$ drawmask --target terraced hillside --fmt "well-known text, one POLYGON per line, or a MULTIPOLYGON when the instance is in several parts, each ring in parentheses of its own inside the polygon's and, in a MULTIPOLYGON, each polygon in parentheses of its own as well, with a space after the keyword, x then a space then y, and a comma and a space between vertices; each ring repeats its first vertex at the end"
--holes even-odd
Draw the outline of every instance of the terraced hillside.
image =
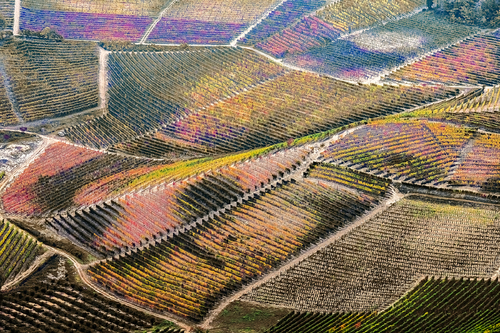
POLYGON ((429 120, 451 123, 462 126, 467 126, 481 129, 481 130, 493 133, 500 133, 499 120, 498 121, 500 106, 500 88, 497 87, 489 89, 476 89, 465 95, 471 95, 467 98, 461 101, 460 97, 456 100, 450 101, 434 107, 427 108, 406 114, 401 116, 404 118, 408 117, 430 119, 429 120))
POLYGON ((210 44, 214 45, 221 44, 227 44, 246 29, 251 24, 280 2, 275 0, 218 0, 214 1, 204 0, 181 0, 172 2, 166 11, 164 11, 161 19, 151 32, 147 39, 147 42, 158 43, 177 43, 210 44))
POLYGON ((56 142, 48 146, 14 181, 2 195, 2 205, 5 213, 20 215, 33 215, 38 216, 78 207, 86 202, 93 202, 92 197, 79 198, 79 191, 86 186, 97 183, 110 191, 124 186, 134 178, 162 167, 163 162, 105 153, 60 142, 56 142))
POLYGON ((346 165, 367 171, 377 175, 396 180, 419 184, 427 184, 440 185, 446 182, 446 177, 452 172, 452 168, 474 133, 473 129, 466 128, 440 123, 421 121, 411 119, 396 121, 377 121, 357 130, 353 134, 331 144, 323 154, 326 161, 330 161, 337 164, 346 165))
MULTIPOLYGON (((293 10, 290 14, 271 16, 271 22, 278 21, 272 25, 271 35, 263 33, 257 36, 256 40, 251 40, 252 32, 248 41, 243 39, 242 43, 255 43, 255 47, 267 53, 277 57, 303 53, 315 48, 324 46, 330 42, 335 40, 341 36, 359 30, 375 26, 383 22, 393 20, 403 15, 408 14, 424 6, 425 2, 420 0, 399 0, 395 1, 381 0, 374 1, 360 0, 345 0, 341 1, 334 1, 319 10, 315 14, 307 15, 307 6, 298 6, 299 15, 304 15, 299 19, 293 20, 293 10)), ((256 31, 262 30, 266 31, 268 19, 256 31)), ((314 4, 314 9, 318 8, 323 2, 314 4)))
MULTIPOLYGON (((47 220, 48 224, 59 233, 92 252, 97 256, 111 256, 165 237, 175 231, 207 217, 214 212, 231 206, 242 199, 247 194, 253 192, 296 169, 310 152, 300 148, 276 152, 234 164, 226 163, 219 169, 208 169, 206 173, 181 181, 154 187, 148 187, 146 192, 138 192, 86 209, 56 216, 47 220)), ((84 199, 95 193, 95 189, 91 187, 84 193, 80 193, 78 197, 84 199)))
POLYGON ((13 25, 14 17, 14 7, 15 1, 11 0, 3 0, 1 1, 0 2, 0 13, 1 17, 5 20, 5 27, 8 29, 12 29, 13 25))
POLYGON ((42 254, 45 250, 41 244, 24 232, 5 220, 0 221, 0 287, 13 280, 29 268, 33 264, 37 257, 42 254))
MULTIPOLYGON (((24 281, 20 287, 7 293, 3 293, 0 302, 0 326, 7 332, 69 332, 128 332, 147 329, 162 321, 152 316, 110 300, 96 293, 92 289, 81 285, 71 276, 75 274, 75 269, 60 256, 53 256, 42 269, 24 281)), ((180 333, 180 330, 172 329, 166 333, 180 333)))
POLYGON ((367 80, 398 67, 411 60, 458 42, 479 32, 479 28, 472 26, 449 22, 430 12, 424 12, 382 25, 314 48, 309 51, 296 54, 288 54, 285 58, 286 63, 343 79, 355 81, 362 80, 367 80))
POLYGON ((499 316, 497 291, 500 286, 497 279, 476 279, 436 278, 432 277, 424 279, 413 289, 409 293, 388 309, 379 314, 373 313, 338 313, 326 314, 304 313, 293 313, 284 318, 274 327, 266 332, 270 333, 301 332, 305 333, 322 332, 331 332, 340 329, 344 332, 400 332, 404 331, 419 332, 468 332, 489 331, 494 332, 498 325, 499 316))
POLYGON ((499 207, 493 206, 414 195, 403 199, 392 206, 290 269, 246 295, 243 299, 260 303, 291 308, 303 311, 356 312, 369 312, 383 309, 397 300, 423 276, 439 276, 477 278, 489 278, 497 271, 498 267, 496 234, 499 226, 499 207))
POLYGON ((306 180, 285 182, 267 193, 251 197, 230 210, 205 219, 195 225, 141 250, 90 267, 88 272, 97 285, 105 286, 117 294, 145 307, 162 312, 168 312, 199 322, 220 298, 238 289, 244 284, 265 273, 305 247, 332 233, 374 207, 382 199, 381 195, 374 194, 361 196, 351 189, 339 188, 324 183, 306 180), (179 287, 184 291, 180 294, 179 287))
MULTIPOLYGON (((40 119, 63 116, 80 112, 96 107, 98 103, 98 61, 97 46, 93 43, 59 41, 39 39, 26 39, 10 38, 2 41, 0 52, 2 59, 1 73, 3 77, 3 84, 8 86, 7 94, 10 98, 10 107, 5 100, 2 104, 7 109, 13 110, 17 118, 17 122, 23 121, 27 122, 40 119)), ((10 111, 3 116, 6 123, 15 123, 14 118, 10 111)))
POLYGON ((493 86, 499 84, 498 71, 499 73, 499 40, 500 34, 498 31, 494 33, 486 35, 480 35, 469 39, 428 56, 423 59, 412 64, 404 67, 387 76, 386 81, 394 82, 433 83, 440 83, 450 85, 480 85, 493 86))
POLYGON ((88 123, 67 129, 68 137, 75 142, 97 147, 106 147, 115 143, 131 140, 138 136, 158 129, 161 125, 170 123, 212 103, 240 92, 247 88, 286 73, 284 68, 247 50, 236 48, 207 48, 195 51, 128 53, 111 53, 108 62, 109 70, 108 74, 109 88, 108 113, 88 123), (164 73, 171 73, 169 78, 164 73))
POLYGON ((158 132, 127 142, 114 145, 110 150, 149 157, 161 158, 188 155, 201 156, 233 152, 267 146, 312 134, 336 128, 369 118, 374 118, 401 112, 405 109, 419 106, 426 102, 449 98, 457 94, 457 90, 440 87, 400 87, 369 85, 363 86, 351 84, 307 73, 294 71, 264 82, 234 96, 197 109, 186 110, 186 116, 165 124, 158 132))

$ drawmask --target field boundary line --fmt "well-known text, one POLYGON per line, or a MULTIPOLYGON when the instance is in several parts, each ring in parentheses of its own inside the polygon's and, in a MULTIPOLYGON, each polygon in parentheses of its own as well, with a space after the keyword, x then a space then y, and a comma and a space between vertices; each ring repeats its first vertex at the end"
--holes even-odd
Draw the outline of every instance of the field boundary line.
POLYGON ((119 298, 101 289, 92 283, 90 279, 85 270, 89 265, 80 264, 73 256, 69 254, 64 251, 54 248, 44 244, 49 250, 66 258, 71 261, 83 283, 96 292, 105 297, 119 303, 156 317, 167 320, 172 322, 187 332, 191 332, 192 327, 184 322, 173 317, 151 311, 119 298))
MULTIPOLYGON (((140 40, 138 44, 144 44, 144 43, 149 37, 149 36, 153 30, 159 22, 163 17, 163 16, 175 3, 179 1, 180 0, 172 0, 159 14, 158 16, 147 29, 144 34, 140 40)), ((15 0, 18 1, 20 0, 15 0)))
POLYGON ((265 19, 274 11, 279 7, 289 0, 281 0, 278 4, 273 7, 270 8, 259 18, 245 30, 239 35, 232 40, 229 45, 234 46, 236 46, 236 44, 240 39, 244 37, 258 25, 265 19))
MULTIPOLYGON (((51 256, 55 254, 55 252, 50 249, 48 251, 37 257, 33 263, 28 268, 28 269, 21 273, 17 275, 14 279, 9 282, 4 284, 0 289, 3 292, 9 291, 11 289, 18 283, 26 278, 30 275, 42 264, 51 256)), ((41 243, 43 247, 45 247, 46 246, 42 243, 41 243)))
POLYGON ((282 273, 300 264, 301 262, 335 242, 345 235, 385 210, 405 196, 394 190, 391 196, 382 202, 375 208, 349 224, 341 228, 336 232, 319 243, 314 245, 298 256, 285 263, 277 269, 269 273, 262 276, 258 280, 242 289, 221 302, 218 306, 211 310, 208 315, 199 327, 203 329, 209 329, 212 322, 219 314, 219 313, 231 303, 260 286, 277 277, 282 273))
POLYGON ((101 47, 98 47, 99 51, 99 62, 98 79, 99 97, 99 101, 98 108, 102 109, 107 106, 107 99, 108 77, 108 63, 109 55, 112 51, 108 51, 101 47))
POLYGON ((21 4, 21 0, 15 0, 14 11, 13 33, 13 35, 19 35, 20 18, 21 4))

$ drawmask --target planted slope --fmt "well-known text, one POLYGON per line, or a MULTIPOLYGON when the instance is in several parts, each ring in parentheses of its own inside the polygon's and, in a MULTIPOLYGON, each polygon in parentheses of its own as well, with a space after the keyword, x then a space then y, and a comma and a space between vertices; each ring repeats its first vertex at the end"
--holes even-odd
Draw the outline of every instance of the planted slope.
POLYGON ((390 180, 373 176, 373 175, 368 174, 326 163, 319 163, 317 164, 313 164, 307 173, 308 177, 337 184, 340 186, 352 188, 357 190, 361 193, 374 196, 385 196, 387 193, 390 180))
MULTIPOLYGON (((17 288, 7 293, 3 293, 0 302, 0 326, 7 332, 34 332, 38 333, 89 332, 126 333, 145 330, 163 321, 145 313, 131 308, 102 296, 86 286, 74 282, 75 270, 66 260, 58 256, 53 256, 47 262, 42 269, 36 272, 17 288)), ((165 332, 172 333, 180 333, 179 329, 165 332)))
POLYGON ((404 67, 390 74, 387 78, 388 81, 395 81, 399 82, 404 81, 418 83, 440 83, 450 85, 480 85, 493 86, 499 84, 500 66, 500 37, 498 32, 487 35, 482 35, 471 38, 426 57, 420 61, 404 67))
POLYGON ((197 110, 191 109, 187 112, 187 116, 164 125, 158 132, 132 141, 115 145, 112 149, 130 154, 154 157, 185 156, 191 154, 200 156, 233 152, 266 146, 343 126, 354 122, 401 112, 406 109, 455 95, 458 91, 441 87, 426 87, 355 85, 309 73, 299 72, 291 72, 250 88, 238 95, 197 110))
POLYGON ((108 63, 109 71, 108 75, 109 87, 108 113, 87 123, 75 126, 66 130, 70 139, 83 144, 96 147, 106 147, 112 144, 131 140, 140 135, 151 132, 212 103, 222 98, 226 98, 251 86, 285 73, 284 67, 275 64, 251 51, 237 48, 207 48, 198 51, 119 53, 113 53, 109 55, 108 63))
POLYGON ((482 191, 500 193, 500 134, 478 133, 472 143, 469 151, 465 155, 454 174, 450 178, 450 185, 457 185, 479 187, 482 191))
POLYGON ((18 105, 19 112, 24 121, 30 121, 47 118, 62 116, 79 112, 96 107, 98 103, 98 59, 96 43, 76 42, 35 39, 24 40, 18 39, 7 39, 0 48, 0 52, 3 56, 3 63, 15 104, 18 105))
MULTIPOLYGON (((52 144, 15 179, 9 186, 2 195, 2 202, 5 212, 12 214, 39 216, 66 210, 78 208, 85 203, 77 199, 79 191, 82 187, 97 183, 107 191, 123 187, 135 177, 146 174, 161 167, 161 162, 106 153, 59 142, 52 144)), ((91 192, 86 199, 86 203, 90 204, 95 202, 94 197, 91 192)))
MULTIPOLYGON (((82 12, 53 10, 35 9, 27 8, 22 6, 20 16, 20 30, 27 30, 40 31, 46 27, 49 27, 67 39, 74 39, 100 41, 104 40, 109 41, 123 41, 138 42, 146 31, 149 25, 154 22, 155 17, 147 16, 115 14, 111 14, 95 12, 82 12)), ((90 10, 88 7, 83 10, 90 10)), ((122 2, 119 4, 123 8, 122 2)))
POLYGON ((0 287, 5 283, 15 279, 15 277, 27 270, 36 258, 36 257, 44 252, 41 244, 27 234, 3 219, 0 223, 0 287))
POLYGON ((285 1, 275 9, 255 27, 238 42, 247 45, 252 45, 264 40, 290 26, 300 21, 302 17, 313 11, 318 9, 325 5, 328 1, 322 0, 317 1, 313 0, 300 0, 296 1, 285 1))
POLYGON ((284 58, 287 63, 321 73, 332 75, 343 79, 357 81, 378 76, 424 54, 447 46, 479 32, 479 28, 450 22, 431 12, 424 12, 382 25, 332 42, 313 49, 305 53, 295 55, 291 54, 284 58))
POLYGON ((143 16, 156 16, 161 10, 165 2, 161 0, 80 0, 76 1, 68 0, 26 0, 22 3, 24 7, 36 10, 49 10, 56 11, 79 12, 91 13, 110 14, 132 15, 143 16))
POLYGON ((95 282, 142 306, 163 312, 169 312, 197 321, 201 320, 220 298, 238 289, 245 283, 265 273, 308 245, 333 232, 362 214, 376 203, 377 198, 362 198, 345 190, 336 190, 326 185, 311 182, 307 181, 286 183, 263 195, 244 202, 230 211, 210 218, 193 228, 180 233, 167 240, 119 259, 89 267, 88 273, 95 282))
POLYGON ((499 250, 498 240, 500 224, 499 207, 465 202, 415 196, 403 199, 343 236, 324 249, 316 253, 289 270, 246 295, 243 299, 305 311, 362 312, 382 309, 397 300, 417 281, 423 276, 476 277, 490 278, 498 269, 497 254, 499 250))
MULTIPOLYGON (((308 154, 305 149, 290 149, 233 165, 226 165, 218 170, 213 170, 187 180, 176 182, 144 192, 139 192, 81 211, 57 216, 46 221, 59 233, 99 256, 111 256, 160 238, 219 209, 236 202, 245 194, 259 189, 264 185, 296 168, 308 154)), ((91 195, 95 192, 90 188, 87 195, 91 195)), ((86 196, 82 195, 80 200, 85 200, 86 196)))
POLYGON ((473 130, 446 124, 414 120, 402 121, 383 121, 375 122, 359 129, 330 145, 323 155, 326 160, 360 169, 364 169, 369 172, 384 177, 412 183, 440 185, 446 182, 446 177, 451 173, 451 168, 458 159, 462 150, 469 141, 473 134, 473 130))
POLYGON ((204 0, 183 0, 172 3, 168 10, 164 12, 162 17, 149 36, 147 41, 155 43, 178 43, 201 44, 227 44, 246 29, 250 25, 263 15, 268 10, 279 1, 273 0, 218 0, 214 1, 204 0))
POLYGON ((6 25, 5 28, 8 29, 12 29, 14 18, 14 9, 15 1, 13 0, 4 0, 0 1, 0 13, 5 21, 6 25))
POLYGON ((342 332, 450 332, 461 332, 466 333, 496 331, 500 317, 498 293, 500 286, 498 280, 487 280, 444 278, 445 279, 425 278, 418 285, 391 307, 379 314, 373 313, 353 313, 344 314, 338 313, 326 314, 304 313, 292 313, 283 319, 275 326, 266 332, 271 333, 299 332, 304 333, 323 333, 335 331, 342 328, 342 332))
MULTIPOLYGON (((265 52, 278 57, 303 53, 315 48, 324 46, 343 35, 381 23, 411 12, 425 5, 423 0, 398 0, 394 1, 386 0, 371 1, 367 0, 343 0, 333 2, 320 10, 314 15, 306 15, 300 20, 265 39, 261 39, 255 46, 265 52)), ((284 20, 289 18, 285 15, 284 20)))

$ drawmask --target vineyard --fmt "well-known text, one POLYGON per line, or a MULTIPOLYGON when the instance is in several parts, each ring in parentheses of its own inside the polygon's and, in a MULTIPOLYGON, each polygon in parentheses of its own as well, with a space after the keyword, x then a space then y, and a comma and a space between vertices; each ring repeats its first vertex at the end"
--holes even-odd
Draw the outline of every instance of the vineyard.
POLYGON ((475 136, 471 144, 470 152, 464 157, 463 162, 459 164, 456 171, 450 178, 450 185, 460 185, 477 186, 486 192, 500 192, 500 135, 496 134, 486 134, 482 133, 475 136))
POLYGON ((323 314, 294 312, 282 319, 276 326, 267 331, 267 333, 275 333, 298 332, 304 333, 323 332, 335 332, 340 329, 345 332, 463 332, 494 331, 498 326, 499 313, 497 292, 500 287, 498 280, 488 279, 474 279, 436 278, 432 277, 424 279, 404 297, 388 309, 379 314, 373 313, 339 313, 323 314))
POLYGON ((323 155, 325 160, 338 164, 369 172, 379 176, 396 180, 419 184, 430 184, 439 185, 445 183, 446 179, 465 146, 475 132, 471 129, 440 123, 420 121, 410 119, 405 121, 376 121, 354 132, 349 136, 330 145, 323 155))
POLYGON ((268 38, 281 31, 282 31, 289 26, 299 22, 301 18, 311 12, 320 8, 326 4, 326 0, 315 1, 311 0, 300 0, 298 1, 286 1, 279 6, 274 10, 258 25, 239 41, 242 44, 249 45, 253 45, 268 38))
POLYGON ((440 83, 448 85, 480 85, 493 86, 499 84, 499 63, 500 59, 499 50, 500 43, 499 38, 499 32, 487 35, 482 35, 474 37, 435 53, 417 62, 402 68, 387 76, 386 80, 394 82, 433 83, 440 83))
POLYGON ((149 25, 154 21, 154 17, 144 16, 79 12, 69 11, 41 10, 22 7, 20 18, 20 28, 36 31, 40 31, 47 26, 59 33, 65 38, 70 39, 93 40, 130 41, 134 42, 139 41, 141 37, 149 25))
MULTIPOLYGON (((6 39, 0 48, 0 52, 3 58, 3 72, 1 76, 5 75, 3 82, 9 84, 12 93, 10 97, 11 108, 14 107, 22 120, 28 121, 71 114, 98 106, 98 90, 97 83, 98 61, 97 49, 94 43, 84 43, 38 40, 6 39)), ((8 115, 13 111, 9 111, 4 117, 7 123, 11 123, 14 117, 8 115)), ((8 108, 7 100, 1 104, 8 108)))
POLYGON ((12 103, 11 103, 7 94, 6 85, 5 86, 6 75, 3 73, 1 73, 0 76, 0 124, 6 126, 4 125, 9 125, 18 123, 19 119, 14 112, 13 109, 12 103))
POLYGON ((500 333, 500 52, 500 4, 493 0, 0 0, 0 333, 132 332, 137 333, 258 333, 409 332, 500 333))
MULTIPOLYGON (((344 0, 332 2, 321 9, 314 15, 305 15, 299 20, 290 25, 288 19, 294 19, 287 14, 283 15, 283 21, 288 24, 284 27, 278 23, 275 29, 279 30, 268 37, 263 33, 256 41, 252 41, 258 49, 278 57, 306 52, 317 47, 325 46, 330 41, 334 41, 342 35, 349 34, 354 31, 367 28, 409 13, 424 6, 424 1, 418 0, 401 0, 393 1, 385 0, 379 1, 357 0, 344 0)), ((279 15, 276 20, 282 19, 279 15)), ((262 26, 265 27, 266 20, 262 26)))
POLYGON ((479 89, 471 90, 467 95, 470 95, 462 100, 461 97, 438 106, 431 108, 426 108, 403 115, 402 118, 423 118, 436 121, 452 123, 458 125, 464 125, 480 129, 494 133, 500 133, 499 116, 499 109, 500 87, 496 87, 489 89, 479 89))
POLYGON ((237 48, 210 48, 196 51, 129 53, 114 53, 109 56, 108 64, 109 96, 107 115, 68 129, 67 134, 70 139, 78 143, 96 147, 106 147, 115 143, 131 140, 140 135, 158 129, 161 125, 170 123, 220 99, 228 97, 252 86, 286 73, 284 68, 257 55, 253 52, 237 48), (163 73, 171 73, 172 77, 168 78, 163 73), (144 113, 145 108, 148 112, 144 113))
POLYGON ((22 3, 23 7, 35 10, 57 11, 90 13, 111 14, 146 16, 157 16, 164 4, 164 2, 160 0, 104 0, 80 0, 76 1, 72 0, 24 0, 22 3))
MULTIPOLYGON (((77 284, 67 273, 74 269, 59 256, 53 256, 42 270, 36 273, 17 289, 3 294, 0 300, 0 326, 8 332, 81 332, 128 332, 143 330, 151 327, 159 322, 157 318, 124 306, 101 296, 89 288, 77 284)), ((180 330, 172 330, 167 333, 180 333, 180 330)))
POLYGON ((247 26, 258 18, 267 10, 275 4, 276 0, 221 0, 211 1, 205 0, 201 1, 189 0, 173 2, 171 7, 164 13, 161 19, 148 37, 147 41, 157 43, 183 43, 206 44, 227 44, 244 30, 247 26))
POLYGON ((188 155, 202 156, 206 154, 220 154, 262 147, 301 137, 305 135, 328 130, 366 119, 379 117, 400 112, 405 108, 419 106, 426 102, 449 98, 458 92, 441 87, 428 87, 359 86, 303 72, 291 72, 251 88, 235 96, 191 112, 181 119, 164 125, 162 129, 152 135, 141 137, 133 141, 113 146, 112 150, 134 155, 161 158, 188 155))
POLYGON ((6 24, 6 28, 12 28, 13 24, 14 16, 14 7, 15 1, 11 0, 3 0, 1 1, 0 2, 0 14, 3 18, 4 19, 6 24))
POLYGON ((449 22, 432 13, 424 12, 419 14, 388 23, 361 33, 339 39, 320 47, 315 48, 307 52, 285 57, 287 63, 344 79, 353 80, 368 79, 391 70, 427 53, 447 46, 479 32, 479 28, 449 22))
POLYGON ((361 215, 375 205, 380 197, 361 197, 344 190, 336 190, 325 184, 306 181, 286 182, 267 193, 245 201, 232 210, 204 220, 195 227, 174 235, 166 241, 162 241, 153 246, 89 268, 89 273, 96 283, 141 305, 160 311, 165 311, 199 321, 221 297, 239 288, 244 284, 261 275, 303 248, 332 232, 361 215))
MULTIPOLYGON (((121 253, 125 249, 134 248, 163 237, 185 225, 192 223, 209 215, 209 212, 221 209, 241 199, 245 194, 258 189, 280 176, 295 170, 308 153, 302 149, 295 149, 266 156, 222 168, 217 171, 213 170, 202 176, 198 176, 191 180, 177 182, 145 192, 139 192, 84 210, 58 216, 48 219, 47 223, 59 233, 71 239, 82 246, 87 248, 98 256, 108 256, 121 253)), ((89 201, 99 193, 99 189, 88 188, 86 193, 77 197, 89 201)), ((101 202, 105 198, 99 198, 101 202)))
MULTIPOLYGON (((81 188, 97 182, 106 189, 110 186, 114 186, 109 192, 117 188, 123 187, 135 177, 142 175, 161 168, 160 161, 145 160, 104 153, 59 142, 51 145, 17 178, 2 195, 2 204, 5 212, 18 215, 33 215, 38 216, 79 207, 84 203, 77 197, 81 188)), ((91 197, 86 197, 87 202, 93 202, 91 197)))
POLYGON ((423 197, 414 195, 403 199, 300 263, 246 295, 243 299, 305 311, 338 312, 369 312, 383 309, 397 300, 422 276, 437 276, 483 278, 490 278, 498 268, 498 246, 496 238, 500 220, 498 207, 457 201, 423 197))
POLYGON ((4 285, 4 283, 11 281, 18 275, 23 272, 26 271, 36 258, 36 257, 44 252, 42 245, 24 232, 3 219, 0 223, 0 286, 4 285))

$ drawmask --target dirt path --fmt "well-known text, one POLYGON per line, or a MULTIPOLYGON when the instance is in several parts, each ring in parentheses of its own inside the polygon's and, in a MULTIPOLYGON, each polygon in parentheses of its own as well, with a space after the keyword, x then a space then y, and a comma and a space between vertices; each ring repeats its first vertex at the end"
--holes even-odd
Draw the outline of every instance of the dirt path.
POLYGON ((158 16, 148 28, 140 40, 138 44, 144 44, 153 30, 159 22, 163 16, 178 0, 172 0, 159 14, 158 16))
POLYGON ((282 0, 277 3, 277 4, 266 11, 266 12, 244 31, 230 42, 231 47, 232 46, 236 46, 237 42, 241 39, 243 38, 266 18, 275 10, 288 0, 282 0))
POLYGON ((17 275, 13 280, 9 282, 4 284, 0 289, 0 290, 4 292, 9 290, 13 288, 16 284, 28 277, 31 274, 52 255, 56 253, 55 252, 51 250, 49 250, 40 256, 38 256, 29 268, 20 274, 17 275))
POLYGON ((395 191, 392 196, 383 202, 376 208, 358 219, 349 225, 343 228, 329 237, 325 240, 309 249, 276 270, 263 276, 258 280, 242 289, 221 302, 217 307, 210 311, 209 315, 205 319, 200 326, 203 329, 209 329, 212 322, 219 314, 219 313, 231 303, 237 300, 244 295, 250 292, 256 288, 268 282, 287 270, 295 266, 315 253, 325 248, 367 221, 386 209, 391 205, 405 197, 400 193, 395 191))
POLYGON ((49 246, 45 246, 54 254, 55 253, 60 255, 66 258, 71 261, 83 283, 96 292, 105 297, 114 301, 156 317, 170 321, 174 323, 181 328, 188 332, 192 332, 192 327, 181 321, 173 317, 160 314, 147 310, 132 303, 119 298, 95 286, 91 281, 89 277, 86 272, 88 265, 84 265, 79 263, 73 256, 61 250, 49 246))
POLYGON ((99 104, 98 108, 105 108, 107 105, 107 99, 108 77, 107 73, 108 65, 108 59, 111 52, 99 47, 99 71, 98 75, 99 91, 99 104))

